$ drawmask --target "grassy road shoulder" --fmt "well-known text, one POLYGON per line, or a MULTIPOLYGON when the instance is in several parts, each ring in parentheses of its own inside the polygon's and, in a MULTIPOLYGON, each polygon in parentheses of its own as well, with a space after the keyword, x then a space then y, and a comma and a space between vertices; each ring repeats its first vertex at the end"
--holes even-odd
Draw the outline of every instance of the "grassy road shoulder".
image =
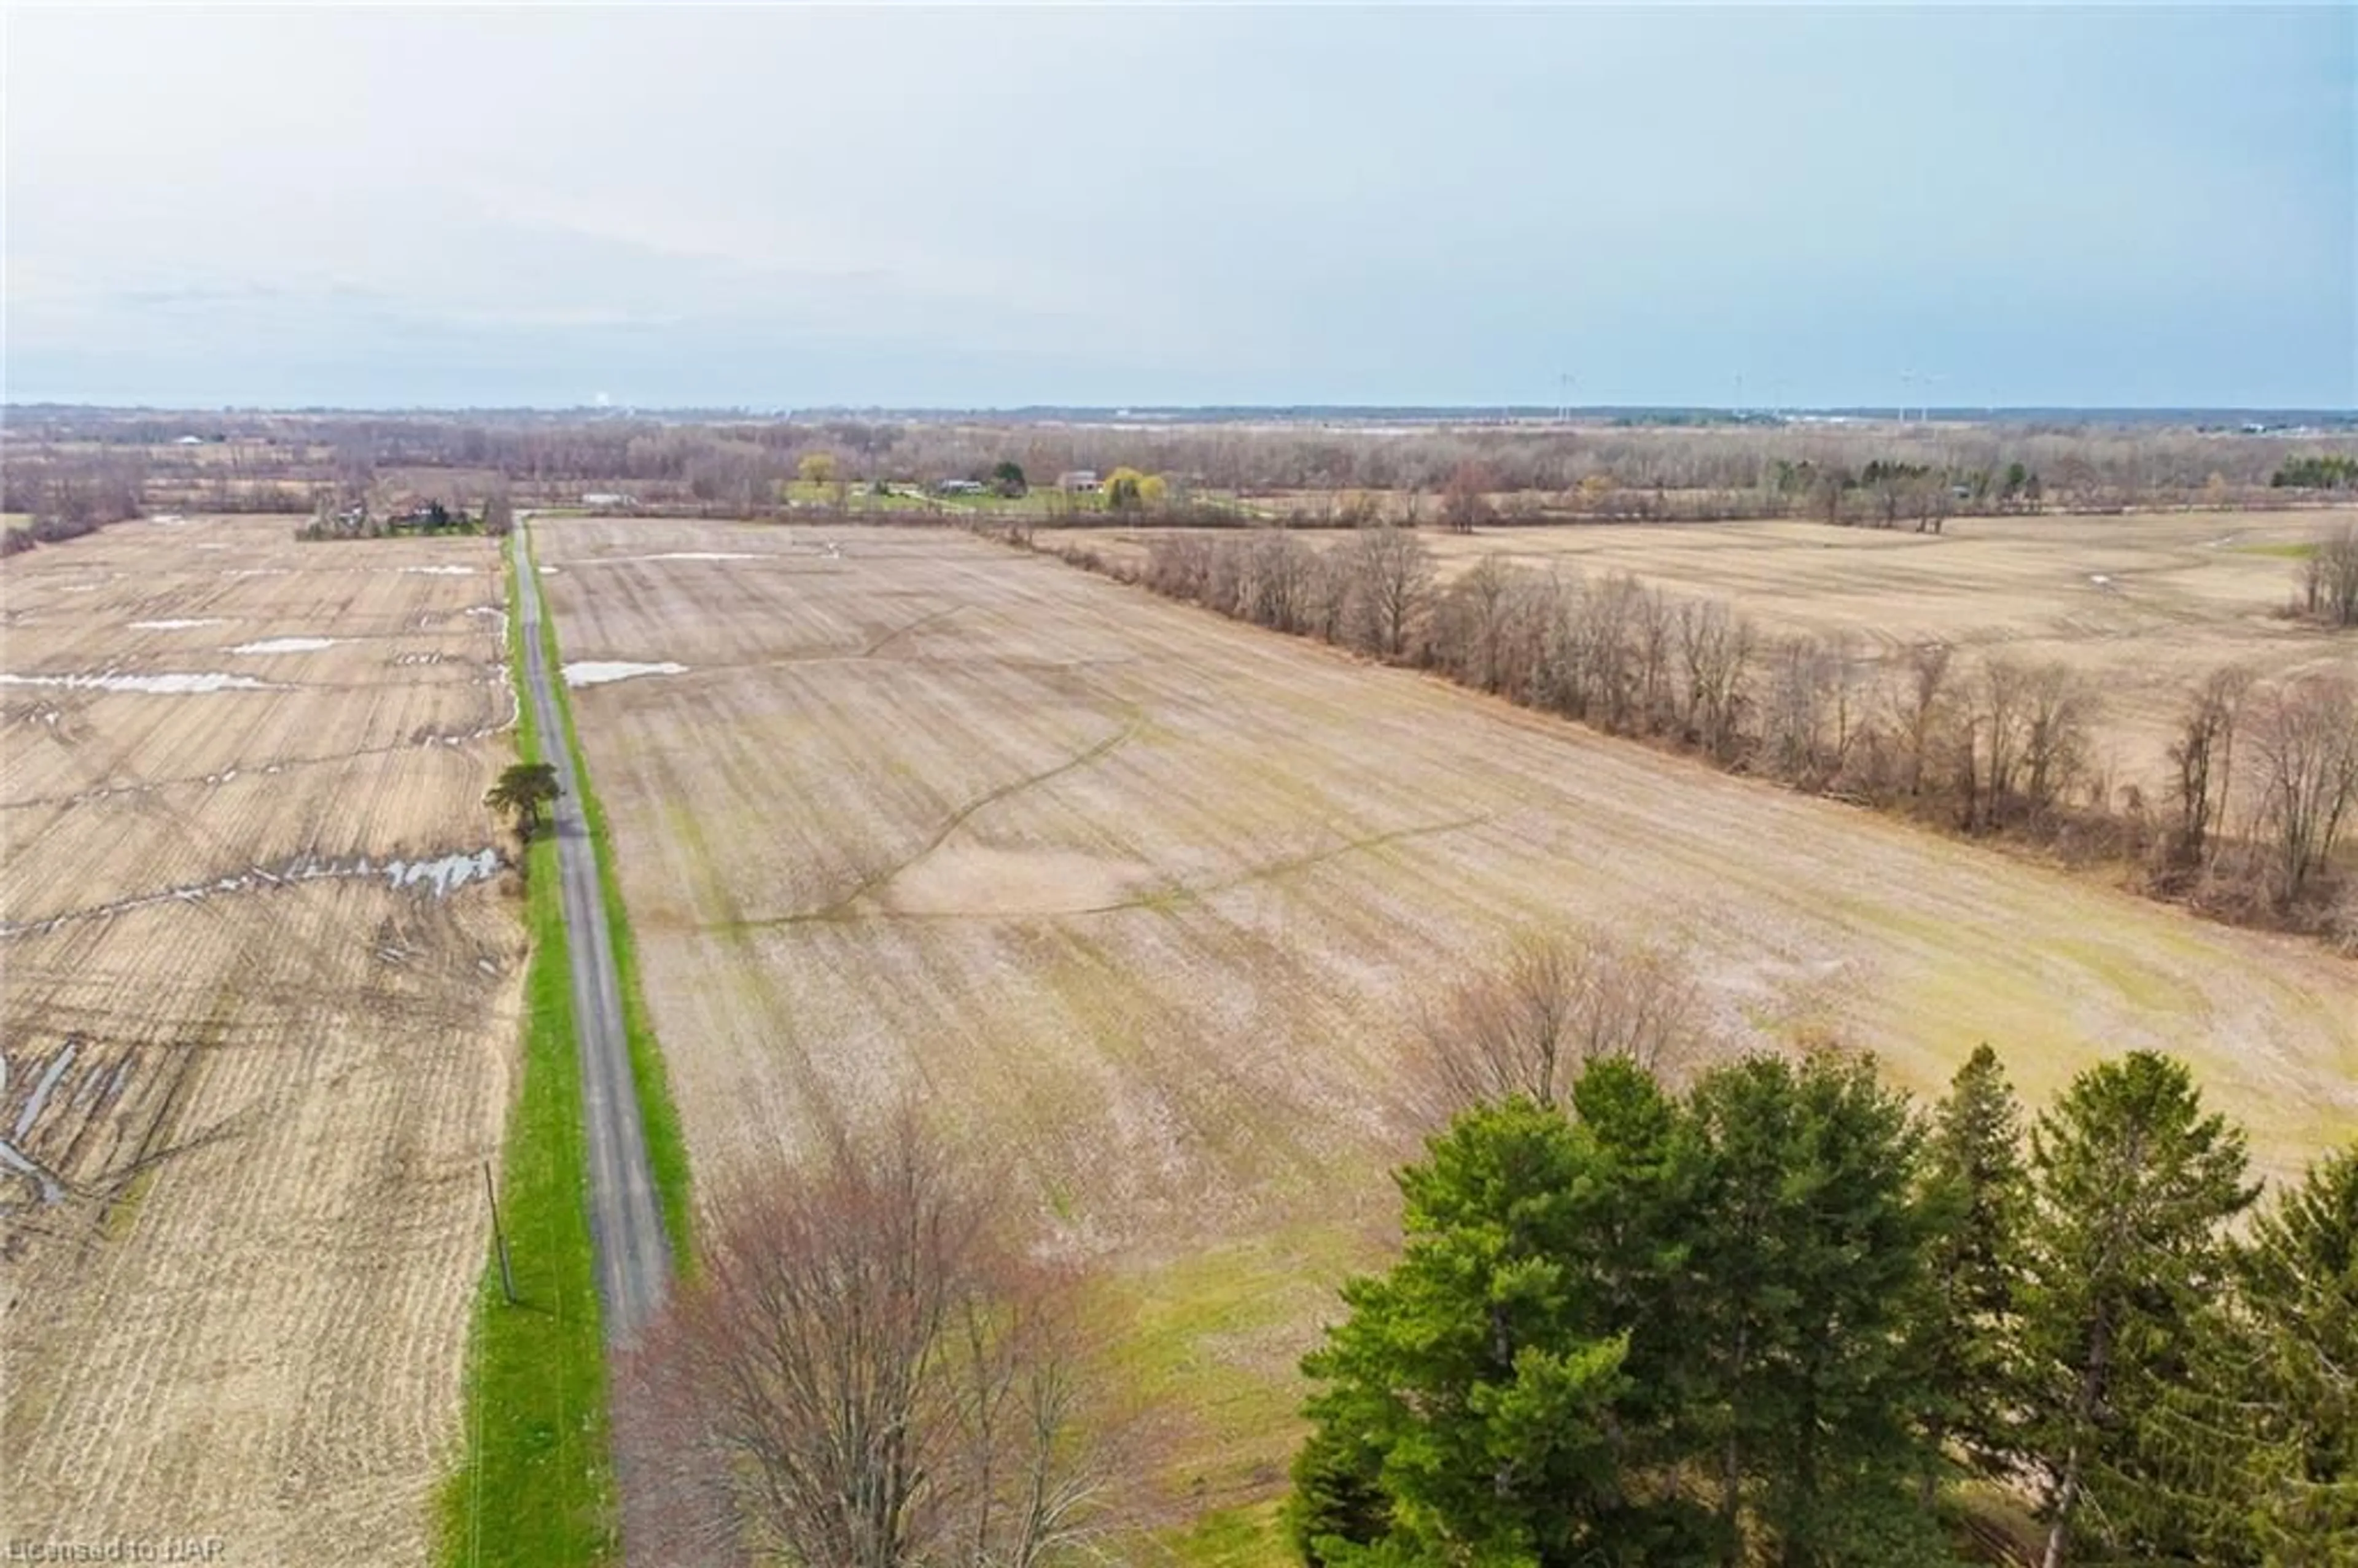
MULTIPOLYGON (((479 1292, 470 1357, 465 1463, 446 1485, 440 1502, 440 1561, 447 1564, 580 1565, 611 1560, 616 1544, 603 1354, 587 1199, 587 1151, 555 840, 546 838, 528 846, 525 869, 531 951, 525 981, 522 1087, 511 1108, 503 1148, 501 1204, 518 1301, 505 1301, 496 1255, 488 1260, 479 1292)), ((518 701, 517 748, 525 762, 544 754, 525 687, 511 550, 508 653, 518 701)))

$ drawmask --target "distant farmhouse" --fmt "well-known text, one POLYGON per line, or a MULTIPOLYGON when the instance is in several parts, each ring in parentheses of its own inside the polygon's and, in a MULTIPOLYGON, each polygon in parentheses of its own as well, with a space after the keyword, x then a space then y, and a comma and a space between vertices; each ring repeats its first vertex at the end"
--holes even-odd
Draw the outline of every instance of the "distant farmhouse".
POLYGON ((1099 488, 1099 478, 1096 471, 1091 470, 1077 470, 1062 473, 1057 480, 1057 486, 1060 490, 1070 492, 1094 491, 1099 488))

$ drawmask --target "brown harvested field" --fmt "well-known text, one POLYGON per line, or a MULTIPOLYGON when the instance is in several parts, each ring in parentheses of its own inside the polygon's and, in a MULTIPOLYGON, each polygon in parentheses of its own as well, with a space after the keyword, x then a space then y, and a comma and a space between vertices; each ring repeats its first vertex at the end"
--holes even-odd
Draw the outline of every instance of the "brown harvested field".
POLYGON ((686 665, 576 689, 575 717, 611 827, 646 987, 700 1184, 769 1144, 808 1147, 817 1127, 871 1115, 914 1089, 953 1125, 1005 1158, 1112 1273, 1138 1390, 1187 1412, 1169 1477, 1207 1504, 1268 1494, 1282 1472, 1301 1355, 1343 1269, 1370 1260, 1395 1206, 1380 1170, 1410 1147, 1402 1056, 1415 1006, 1520 931, 1575 918, 1684 943, 1731 1033, 1759 1039, 1824 1027, 1879 1052, 1900 1080, 1931 1090, 1978 1040, 1996 1042, 2035 1098, 2102 1054, 2154 1045, 2192 1059, 2215 1101, 2250 1122, 2263 1165, 2280 1173, 2358 1125, 2358 970, 2299 942, 2241 932, 1833 804, 1800 797, 1149 596, 1046 559, 942 531, 573 519, 535 527, 566 659, 686 665))
MULTIPOLYGON (((2099 763, 2118 784, 2136 784, 2151 797, 2166 777, 2169 734, 2185 693, 2212 668, 2240 660, 2268 677, 2358 665, 2351 639, 2283 616, 2296 591, 2299 565, 2288 550, 2358 521, 2358 506, 2295 511, 2169 513, 1954 518, 1939 535, 1791 521, 1488 527, 1466 536, 1428 528, 1423 534, 1444 583, 1487 555, 1536 568, 1560 568, 1596 577, 1626 571, 1676 596, 1725 600, 1774 634, 1851 635, 1862 655, 1879 656, 1929 640, 2038 663, 2061 659, 2094 676, 2104 695, 2099 763)), ((1074 535, 1074 541, 1112 558, 1142 565, 1150 528, 1074 535)), ((1314 531, 1304 536, 1322 544, 1342 535, 1314 531)))
POLYGON ((430 1555, 433 1487, 457 1460, 467 1331, 488 1233, 480 1166, 495 1154, 512 1073, 522 939, 514 906, 499 892, 482 793, 510 747, 499 552, 484 539, 298 546, 284 518, 130 524, 12 559, 0 571, 0 1531, 53 1542, 216 1536, 228 1562, 418 1563, 430 1555))

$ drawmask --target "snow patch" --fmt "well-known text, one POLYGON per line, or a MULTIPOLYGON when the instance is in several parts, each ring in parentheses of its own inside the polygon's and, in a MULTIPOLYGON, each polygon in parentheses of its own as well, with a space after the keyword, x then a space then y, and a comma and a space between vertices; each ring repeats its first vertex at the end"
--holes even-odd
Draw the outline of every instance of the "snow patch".
POLYGON ((445 564, 441 565, 410 566, 400 568, 401 572, 418 575, 453 576, 460 575, 475 575, 475 568, 462 565, 445 564))
POLYGON ((194 618, 174 618, 137 621, 128 623, 129 629, 147 631, 174 631, 198 628, 226 623, 226 618, 215 617, 198 617, 194 618))
POLYGON ((33 676, 0 672, 0 684, 49 687, 165 695, 175 695, 236 690, 282 689, 271 684, 243 676, 213 672, 131 675, 110 672, 97 675, 33 676))
POLYGON ((687 673, 687 666, 668 661, 651 663, 622 661, 586 661, 564 665, 561 668, 562 678, 569 687, 578 687, 607 683, 648 675, 673 675, 687 673))
POLYGON ((293 635, 265 639, 233 646, 226 651, 233 654, 267 654, 320 651, 335 645, 344 640, 327 637, 293 635))
POLYGON ((472 854, 453 853, 436 860, 405 862, 397 859, 387 862, 384 871, 395 889, 430 885, 438 899, 471 881, 488 879, 497 872, 502 862, 496 850, 486 848, 472 854))
POLYGON ((109 917, 135 910, 170 903, 200 903, 214 896, 333 879, 382 880, 394 891, 426 891, 441 899, 469 882, 493 878, 504 863, 495 848, 472 851, 455 851, 432 859, 411 861, 396 858, 376 862, 365 855, 337 860, 307 855, 269 867, 253 866, 243 871, 69 912, 38 921, 0 924, 0 939, 49 933, 78 921, 109 917))

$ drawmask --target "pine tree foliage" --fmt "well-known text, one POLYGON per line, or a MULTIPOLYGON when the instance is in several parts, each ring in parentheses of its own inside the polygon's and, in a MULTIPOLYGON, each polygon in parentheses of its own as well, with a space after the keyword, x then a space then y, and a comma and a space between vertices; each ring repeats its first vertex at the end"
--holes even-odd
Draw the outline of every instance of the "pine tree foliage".
POLYGON ((2253 1202, 2244 1133, 2203 1108, 2188 1068, 2166 1055, 2137 1051, 2084 1072, 2035 1124, 2030 1145, 2034 1198, 2025 1228, 2020 1351, 2025 1377, 2022 1447, 2044 1474, 2048 1568, 2066 1561, 2076 1533, 2137 1560, 2186 1560, 2191 1514, 2162 1484, 2170 1467, 2165 1393, 2186 1381, 2229 1276, 2228 1223, 2253 1202))
POLYGON ((1754 1057, 1714 1068, 1677 1097, 1628 1059, 1589 1062, 1559 1104, 1516 1098, 1467 1109, 1401 1176, 1406 1239, 1396 1267, 1346 1287, 1347 1314, 1303 1365, 1316 1385, 1287 1518, 1297 1550, 1314 1568, 1628 1568, 1712 1563, 1801 1568, 1931 1568, 1956 1562, 1952 1481, 1976 1475, 2043 1510, 2046 1566, 2174 1563, 2237 1568, 2358 1568, 2358 1143, 2324 1161, 2238 1231, 2255 1197, 2243 1131, 2208 1109, 2184 1065, 2133 1052, 2082 1072, 2022 1135, 2022 1115, 1996 1051, 1981 1047, 1922 1118, 1860 1057, 1754 1057))
POLYGON ((1925 1297, 1915 1334, 1928 1397, 1923 1424, 1930 1454, 1937 1463, 1952 1444, 1983 1475, 2002 1475, 2011 1467, 2014 1390, 2009 1358, 2017 1285, 2017 1245, 2027 1199, 2019 1107, 1996 1052, 1985 1042, 1960 1069, 1933 1116, 1924 1149, 1920 1196, 1932 1234, 1928 1249, 1925 1297))

